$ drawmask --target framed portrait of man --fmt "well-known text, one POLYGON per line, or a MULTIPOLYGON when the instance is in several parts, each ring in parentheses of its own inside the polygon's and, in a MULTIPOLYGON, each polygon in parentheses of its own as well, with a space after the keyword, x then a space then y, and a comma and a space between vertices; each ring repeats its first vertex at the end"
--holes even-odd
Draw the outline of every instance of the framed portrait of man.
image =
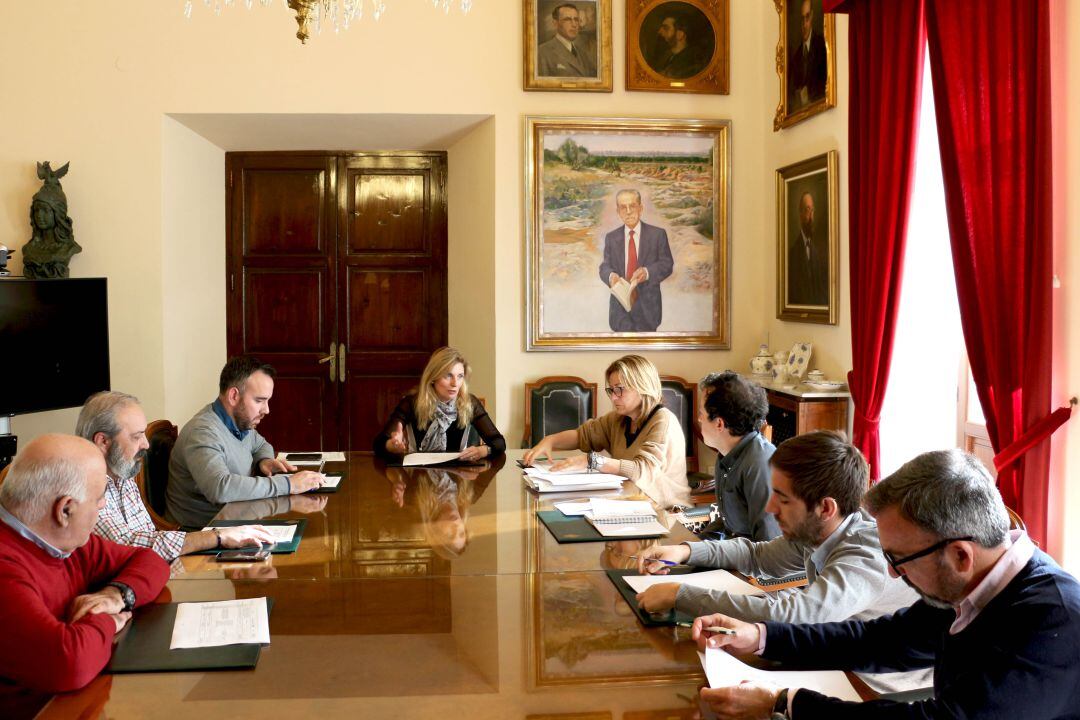
POLYGON ((524 33, 524 90, 552 90, 612 92, 611 0, 524 0, 523 9, 524 33))
POLYGON ((527 350, 636 349, 728 349, 730 345, 730 222, 730 121, 526 117, 526 164, 527 350))
POLYGON ((627 3, 626 44, 626 90, 638 90, 714 94, 729 94, 729 0, 635 0, 627 3))
POLYGON ((777 318, 783 320, 836 325, 838 321, 839 273, 839 204, 837 151, 830 152, 781 168, 776 173, 777 195, 777 318))
POLYGON ((780 31, 776 55, 777 72, 780 80, 780 98, 774 119, 774 132, 836 106, 835 54, 835 19, 833 15, 823 13, 822 0, 773 0, 779 16, 780 31))

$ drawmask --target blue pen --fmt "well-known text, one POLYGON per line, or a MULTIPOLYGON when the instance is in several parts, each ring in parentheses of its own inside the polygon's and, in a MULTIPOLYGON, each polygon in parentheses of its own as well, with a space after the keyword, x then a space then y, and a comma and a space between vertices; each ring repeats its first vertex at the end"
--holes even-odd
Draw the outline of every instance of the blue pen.
MULTIPOLYGON (((680 565, 680 563, 658 558, 646 558, 646 561, 651 562, 655 562, 660 563, 664 565, 673 567, 680 565)), ((639 556, 629 556, 630 559, 639 559, 639 556)))

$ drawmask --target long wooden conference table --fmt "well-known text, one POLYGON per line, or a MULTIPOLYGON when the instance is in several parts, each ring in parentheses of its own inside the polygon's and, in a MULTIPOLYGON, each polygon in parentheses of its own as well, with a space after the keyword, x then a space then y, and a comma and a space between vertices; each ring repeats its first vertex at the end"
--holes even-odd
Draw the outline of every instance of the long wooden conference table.
MULTIPOLYGON (((345 465, 328 465, 326 472, 345 471, 338 493, 233 503, 218 514, 220 519, 305 518, 308 522, 298 550, 253 566, 222 565, 203 555, 180 558, 160 602, 205 601, 268 596, 275 598, 270 618, 271 644, 263 649, 256 670, 103 675, 81 692, 56 697, 41 711, 40 718, 255 718, 428 718, 448 716, 471 719, 654 720, 691 717, 704 677, 688 629, 642 627, 605 573, 606 569, 635 567, 635 550, 656 540, 558 544, 536 518, 536 510, 551 508, 552 498, 526 490, 516 461, 524 451, 514 451, 485 468, 421 469, 388 467, 370 455, 350 454, 345 465)), ((665 544, 693 538, 676 522, 665 544)), ((638 490, 628 481, 621 493, 634 496, 638 490)))

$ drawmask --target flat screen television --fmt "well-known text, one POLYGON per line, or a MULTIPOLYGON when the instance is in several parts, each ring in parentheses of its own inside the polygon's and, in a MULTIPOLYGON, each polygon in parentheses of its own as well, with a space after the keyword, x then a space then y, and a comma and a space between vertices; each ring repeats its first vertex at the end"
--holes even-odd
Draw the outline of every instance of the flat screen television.
POLYGON ((35 280, 20 278, 0 278, 0 366, 3 380, 0 384, 0 415, 21 414, 81 406, 92 393, 110 389, 107 283, 106 278, 35 280))

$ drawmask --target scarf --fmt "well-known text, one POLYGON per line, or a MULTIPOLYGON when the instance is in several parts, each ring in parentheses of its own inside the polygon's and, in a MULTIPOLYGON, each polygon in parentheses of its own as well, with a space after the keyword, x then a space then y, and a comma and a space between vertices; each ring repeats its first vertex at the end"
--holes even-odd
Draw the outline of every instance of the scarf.
POLYGON ((446 435, 447 430, 457 419, 457 406, 452 402, 437 401, 432 419, 428 426, 419 448, 420 452, 446 452, 446 435))

